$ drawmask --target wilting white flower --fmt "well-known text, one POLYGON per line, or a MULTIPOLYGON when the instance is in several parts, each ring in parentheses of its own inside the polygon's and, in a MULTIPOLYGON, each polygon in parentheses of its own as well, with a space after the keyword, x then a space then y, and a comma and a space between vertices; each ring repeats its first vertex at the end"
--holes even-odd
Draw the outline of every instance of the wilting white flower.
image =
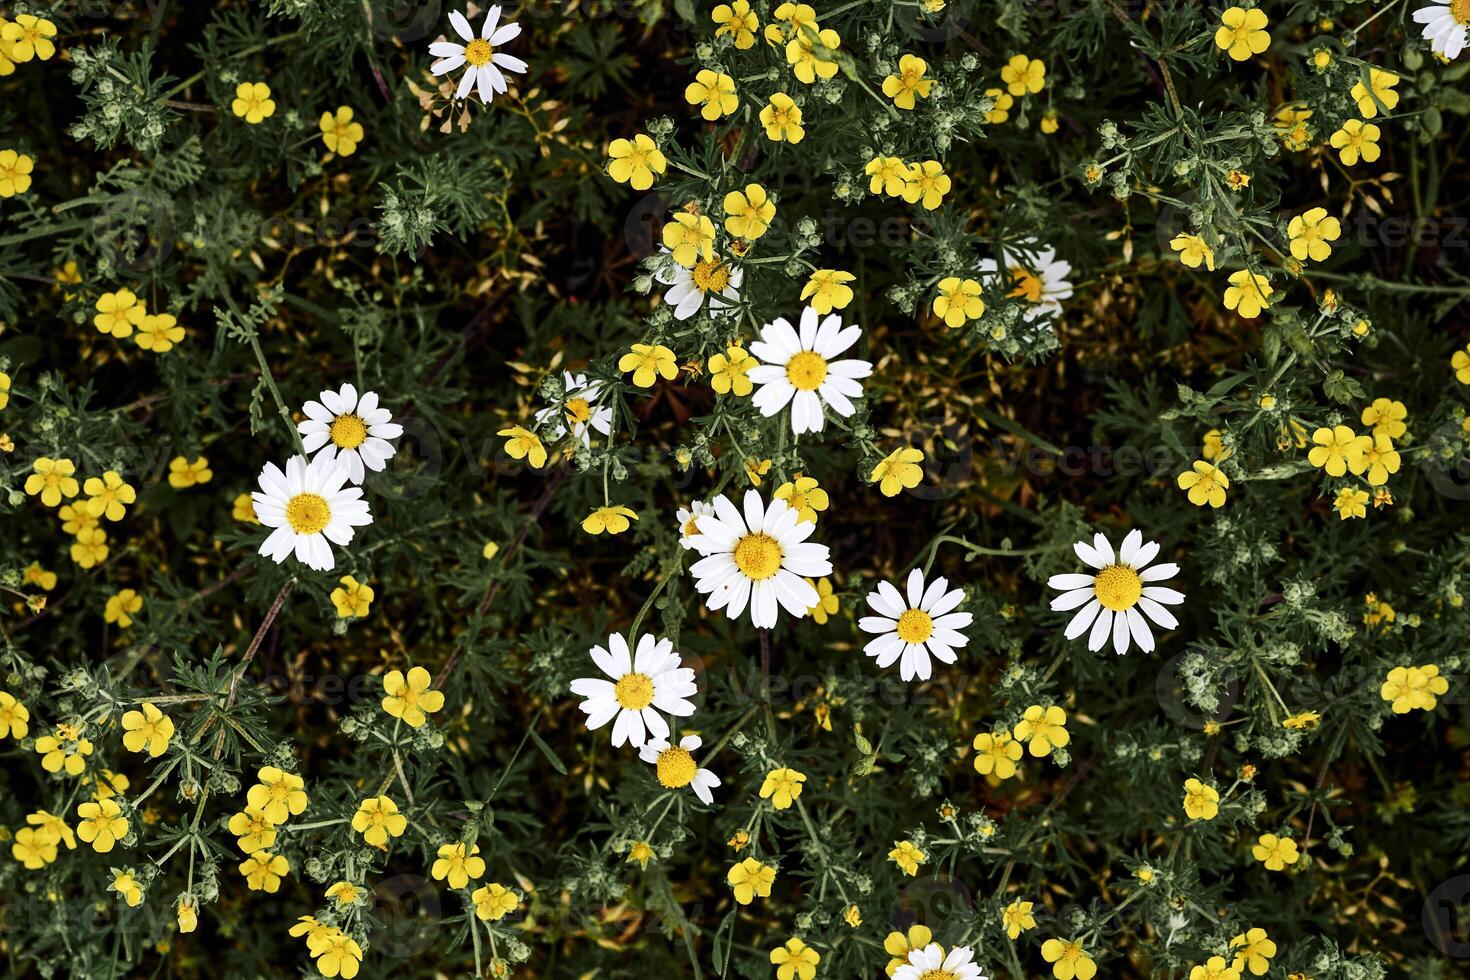
POLYGON ((655 766, 658 780, 665 788, 675 789, 688 786, 704 804, 709 805, 713 803, 712 788, 721 785, 720 779, 708 769, 699 768, 691 755, 702 746, 702 739, 696 735, 688 735, 681 739, 676 747, 663 738, 653 739, 643 745, 639 753, 642 760, 655 766))

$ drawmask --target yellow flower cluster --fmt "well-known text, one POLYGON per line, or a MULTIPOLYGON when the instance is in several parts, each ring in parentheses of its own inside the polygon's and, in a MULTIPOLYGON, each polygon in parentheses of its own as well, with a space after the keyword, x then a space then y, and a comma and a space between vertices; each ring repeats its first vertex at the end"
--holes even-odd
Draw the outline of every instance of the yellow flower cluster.
POLYGON ((865 173, 869 178, 870 193, 903 198, 908 204, 920 203, 926 210, 936 210, 953 186, 940 161, 931 160, 909 164, 897 157, 875 157, 865 165, 865 173))

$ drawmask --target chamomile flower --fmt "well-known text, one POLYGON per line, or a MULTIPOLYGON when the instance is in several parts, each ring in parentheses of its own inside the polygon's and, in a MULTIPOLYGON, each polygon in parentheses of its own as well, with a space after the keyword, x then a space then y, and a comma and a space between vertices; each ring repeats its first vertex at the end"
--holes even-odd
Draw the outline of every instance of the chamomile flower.
POLYGON ((823 403, 844 419, 856 411, 851 399, 862 397, 862 387, 857 380, 871 375, 872 363, 857 359, 833 360, 858 342, 862 329, 856 325, 843 327, 841 315, 831 314, 824 319, 810 306, 802 311, 799 333, 785 318, 778 318, 761 329, 761 339, 750 344, 750 352, 763 363, 748 372, 751 381, 760 386, 752 401, 765 417, 775 416, 790 403, 793 433, 799 436, 805 432, 821 432, 825 426, 823 403))
POLYGON ((359 486, 345 486, 349 478, 349 472, 335 460, 319 455, 309 462, 299 455, 288 460, 284 472, 273 463, 267 463, 259 476, 260 490, 253 493, 252 498, 260 522, 274 531, 260 544, 259 552, 279 564, 294 552, 297 560, 316 570, 329 571, 336 565, 331 545, 345 546, 353 539, 355 528, 372 524, 372 516, 359 486))
POLYGON ((1039 319, 1057 316, 1061 313, 1061 300, 1072 297, 1073 287, 1068 278, 1072 271, 1071 263, 1058 259, 1052 246, 1026 240, 1013 249, 999 248, 995 259, 982 259, 978 268, 983 280, 992 285, 1002 285, 1009 280, 1010 288, 1004 295, 1024 302, 1023 319, 1029 323, 1039 319))
POLYGON ((609 680, 599 677, 573 679, 570 692, 586 699, 578 706, 587 715, 586 728, 595 731, 613 720, 612 745, 617 748, 626 742, 635 747, 643 746, 649 735, 662 739, 669 737, 670 729, 660 711, 679 718, 693 715, 695 705, 687 699, 697 692, 694 669, 680 666, 680 658, 671 641, 645 634, 640 637, 633 653, 622 635, 611 634, 606 648, 598 644, 588 652, 594 663, 609 680))
POLYGON ((676 789, 688 786, 703 803, 710 806, 713 802, 712 789, 722 784, 720 780, 711 770, 698 767, 692 754, 702 746, 702 739, 696 735, 688 735, 681 739, 677 745, 673 745, 663 737, 652 738, 641 746, 639 754, 643 761, 655 766, 659 783, 665 788, 676 789))
POLYGON ((455 94, 455 99, 466 99, 475 88, 482 103, 489 105, 495 94, 505 94, 509 88, 502 70, 524 74, 528 69, 527 62, 497 50, 498 46, 506 44, 520 35, 522 28, 517 24, 499 25, 502 7, 494 4, 489 10, 478 37, 474 33, 471 25, 462 12, 451 11, 448 16, 452 26, 464 43, 440 39, 430 44, 428 52, 438 60, 431 67, 431 74, 441 76, 467 65, 455 94))
POLYGON ((1470 29, 1470 4, 1463 0, 1430 0, 1430 4, 1413 12, 1413 20, 1423 26, 1422 37, 1430 42, 1432 51, 1450 60, 1457 59, 1467 45, 1467 33, 1470 29))
POLYGON ((678 508, 676 515, 680 530, 680 545, 687 550, 697 550, 695 539, 700 533, 698 522, 701 518, 713 515, 714 509, 711 504, 701 501, 692 501, 688 508, 678 508))
POLYGON ((950 665, 956 661, 955 648, 966 646, 969 638, 957 631, 971 625, 973 618, 969 612, 952 612, 964 599, 963 589, 949 590, 947 578, 938 577, 926 586, 923 571, 915 567, 908 576, 906 597, 889 581, 880 581, 876 590, 867 596, 867 604, 877 615, 861 617, 859 627, 866 632, 878 635, 864 647, 865 655, 876 658, 878 667, 885 668, 900 660, 900 675, 904 681, 930 679, 932 670, 930 656, 950 665))
POLYGON ((1147 620, 1169 630, 1178 627, 1177 619, 1163 606, 1182 603, 1185 596, 1178 591, 1155 584, 1172 578, 1180 570, 1176 564, 1166 563, 1148 567, 1161 550, 1156 542, 1143 543, 1141 531, 1130 530, 1116 556, 1110 543, 1102 533, 1096 533, 1091 546, 1079 540, 1073 548, 1082 561, 1098 571, 1094 574, 1061 574, 1050 577, 1048 587, 1065 590, 1050 603, 1054 612, 1080 608, 1065 630, 1066 639, 1075 639, 1090 629, 1088 648, 1093 651, 1101 650, 1111 633, 1116 654, 1126 654, 1132 641, 1147 653, 1153 651, 1156 645, 1147 620))
POLYGON ((738 618, 749 605, 753 625, 761 629, 775 626, 782 606, 794 617, 801 618, 820 600, 816 590, 805 580, 832 574, 827 546, 806 541, 817 525, 798 520, 798 513, 778 498, 765 505, 756 490, 746 491, 742 512, 723 494, 713 500, 714 514, 698 519, 699 534, 690 541, 705 557, 690 567, 699 592, 709 595, 705 605, 713 612, 724 608, 729 619, 738 618))
POLYGON ((360 397, 352 383, 344 383, 339 391, 323 390, 318 400, 308 400, 302 408, 308 419, 297 425, 304 447, 316 459, 336 460, 346 469, 353 484, 362 484, 366 469, 381 472, 396 450, 390 441, 402 436, 403 427, 393 421, 389 410, 380 407, 377 392, 365 392, 360 397))
POLYGON ((602 386, 597 383, 589 383, 585 375, 563 372, 563 395, 560 405, 550 406, 537 412, 535 418, 538 425, 544 427, 552 439, 560 440, 568 430, 585 446, 590 446, 592 431, 609 436, 614 413, 610 406, 600 406, 598 402, 602 394, 602 386))
POLYGON ((892 980, 934 980, 941 977, 947 980, 988 980, 974 961, 974 952, 969 946, 958 946, 951 949, 947 955, 940 944, 931 942, 923 948, 910 950, 907 961, 892 973, 892 980))
POLYGON ((718 255, 697 260, 691 268, 671 262, 667 264, 654 276, 659 283, 672 287, 665 293, 664 301, 673 307, 675 318, 682 321, 693 317, 703 306, 710 317, 730 315, 739 299, 739 291, 743 278, 743 270, 718 255))

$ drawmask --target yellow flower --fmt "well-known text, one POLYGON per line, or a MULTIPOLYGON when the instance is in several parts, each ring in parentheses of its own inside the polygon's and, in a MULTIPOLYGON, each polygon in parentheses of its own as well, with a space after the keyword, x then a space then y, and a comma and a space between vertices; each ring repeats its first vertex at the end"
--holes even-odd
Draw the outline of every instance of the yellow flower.
POLYGON ((1259 836, 1257 844, 1252 846, 1252 855, 1258 861, 1262 862, 1268 871, 1281 871, 1288 865, 1294 865, 1300 856, 1296 842, 1291 837, 1282 837, 1267 833, 1259 836))
POLYGON ((755 459, 751 458, 744 461, 744 468, 747 478, 753 486, 758 487, 762 484, 762 477, 768 473, 772 465, 771 459, 755 459))
POLYGON ((1188 500, 1196 506, 1222 507, 1226 500, 1226 491, 1230 485, 1229 479, 1220 469, 1208 462, 1199 459, 1193 463, 1191 470, 1179 474, 1176 481, 1179 488, 1188 491, 1188 500))
POLYGON ((1227 965, 1223 957, 1213 956, 1208 959, 1205 965, 1192 967, 1189 976, 1189 980, 1240 980, 1239 972, 1233 967, 1227 965))
POLYGON ((915 876, 920 865, 927 861, 927 855, 909 840, 895 842, 895 846, 887 855, 904 873, 910 876, 915 876))
POLYGON ((1288 228, 1291 254, 1299 261, 1323 261, 1329 257, 1332 249, 1329 243, 1338 239, 1341 232, 1340 223, 1337 218, 1329 216, 1325 208, 1317 207, 1291 219, 1288 228))
POLYGON ((767 773, 760 788, 759 795, 761 799, 770 799, 774 808, 780 810, 789 808, 800 796, 807 777, 798 771, 788 768, 777 768, 767 773))
POLYGON ((735 47, 739 50, 747 50, 754 46, 755 40, 755 32, 759 26, 757 15, 751 10, 748 0, 734 0, 733 4, 721 4, 714 8, 711 15, 713 22, 719 25, 715 32, 716 37, 727 35, 733 38, 735 47))
POLYGON ((1045 63, 1039 59, 1034 60, 1023 54, 1019 54, 1011 57, 1006 65, 1000 71, 1001 80, 1006 84, 1008 93, 1013 96, 1020 96, 1039 93, 1045 87, 1045 63))
POLYGON ((74 850, 76 846, 76 837, 63 818, 44 810, 40 810, 26 815, 26 823, 32 827, 38 835, 58 845, 64 843, 68 850, 74 850))
POLYGON ((117 472, 108 470, 102 478, 92 477, 87 479, 83 486, 83 491, 89 498, 86 502, 86 509, 92 517, 104 517, 110 521, 120 521, 125 515, 125 505, 132 505, 136 500, 136 490, 125 482, 117 472))
POLYGON ((770 952, 770 962, 777 967, 776 976, 778 980, 813 980, 816 974, 816 968, 821 958, 817 951, 809 947, 799 938, 792 937, 782 947, 778 947, 770 952))
POLYGON ((271 821, 263 809, 251 805, 247 804, 245 809, 232 815, 227 824, 228 831, 237 837, 237 844, 244 853, 249 854, 262 850, 268 850, 274 846, 276 841, 275 823, 271 821))
POLYGON ((106 560, 109 553, 106 534, 98 528, 87 528, 77 531, 75 542, 70 546, 70 557, 80 568, 89 569, 106 560))
POLYGON ((611 535, 623 533, 629 529, 631 521, 639 520, 637 514, 625 505, 609 505, 595 508, 583 521, 581 525, 584 532, 595 535, 605 532, 611 535))
POLYGON ((383 684, 385 696, 380 703, 384 711, 414 728, 421 727, 427 721, 427 715, 438 712, 444 706, 444 695, 440 691, 432 689, 432 679, 428 671, 420 665, 409 670, 406 676, 400 670, 393 670, 384 675, 383 684))
POLYGON ((58 30, 52 21, 29 14, 17 14, 14 21, 0 26, 0 42, 3 42, 4 56, 14 63, 26 63, 35 58, 43 61, 51 59, 55 52, 55 45, 50 39, 56 36, 58 30))
POLYGON ((136 907, 141 904, 143 897, 142 889, 134 874, 128 871, 114 869, 112 881, 108 888, 120 896, 129 907, 136 907))
POLYGON ((250 890, 274 893, 279 890, 281 879, 290 869, 288 860, 282 855, 270 853, 262 849, 254 852, 238 866, 239 873, 246 878, 247 886, 250 890))
POLYGON ((802 125, 802 110, 788 94, 781 92, 777 92, 771 96, 769 103, 761 109, 759 116, 760 122, 764 126, 767 138, 777 142, 799 143, 804 137, 805 131, 802 125))
POLYGON ((1227 172, 1226 177, 1227 186, 1233 191, 1240 191, 1250 186, 1251 176, 1244 172, 1233 169, 1227 172))
POLYGON ((1022 932, 1035 928, 1036 922, 1032 912, 1034 906, 1032 902, 1019 900, 1014 900, 1003 911, 1002 922, 1008 936, 1012 940, 1017 939, 1022 932))
POLYGON ((1218 814, 1219 792, 1196 778, 1189 778, 1184 785, 1185 794, 1183 804, 1186 815, 1192 820, 1213 820, 1218 814))
POLYGON ((701 105, 701 116, 708 121, 714 121, 735 111, 739 104, 739 100, 735 90, 735 82, 729 75, 702 68, 696 75, 696 80, 688 85, 685 90, 686 101, 691 105, 701 105))
POLYGON ((1218 48, 1228 54, 1234 61, 1246 61, 1253 55, 1262 54, 1270 45, 1270 36, 1267 31, 1268 19, 1262 10, 1256 9, 1247 10, 1238 6, 1232 6, 1223 12, 1221 18, 1222 26, 1216 30, 1215 41, 1218 48))
POLYGON ((807 4, 783 2, 775 10, 774 17, 776 22, 765 27, 764 36, 769 44, 781 46, 793 37, 804 32, 808 28, 815 30, 817 26, 816 16, 813 8, 807 4))
POLYGON ((483 546, 481 554, 484 559, 488 561, 494 559, 500 550, 499 544, 493 541, 489 541, 483 546))
POLYGON ((968 321, 979 319, 985 312, 985 303, 980 296, 982 288, 979 282, 971 278, 945 277, 938 284, 939 294, 933 302, 933 313, 944 321, 947 327, 958 328, 968 321))
POLYGON ((1288 717, 1281 722, 1284 728, 1295 730, 1313 730, 1319 725, 1321 717, 1320 713, 1315 711, 1305 711, 1288 717))
POLYGON ((1398 74, 1369 67, 1370 86, 1365 86, 1361 80, 1355 83, 1350 92, 1351 98, 1355 100, 1360 114, 1364 119, 1374 119, 1378 114, 1380 101, 1387 110, 1392 111, 1399 103, 1399 94, 1393 90, 1400 80, 1398 74))
POLYGON ((829 578, 824 577, 818 580, 806 579, 807 583, 817 590, 819 598, 817 604, 806 612, 818 625, 825 625, 829 618, 836 615, 840 607, 838 598, 834 593, 833 587, 829 578))
POLYGON ((143 599, 132 589, 128 588, 119 591, 107 599, 104 610, 104 622, 117 624, 120 629, 126 629, 132 625, 132 614, 139 612, 143 605, 143 599))
POLYGON ((1170 243, 1173 250, 1180 253, 1180 261, 1189 268, 1197 268, 1203 263, 1209 271, 1215 271, 1215 254, 1201 236, 1183 233, 1174 237, 1170 243))
POLYGON ((101 521, 89 513, 85 500, 74 505, 70 504, 63 505, 58 512, 58 516, 62 522, 62 528, 64 532, 76 536, 99 527, 101 521))
POLYGON ((925 458, 921 450, 909 447, 903 447, 892 452, 870 472, 869 482, 878 484, 881 493, 887 497, 895 497, 902 489, 912 489, 918 486, 923 477, 923 470, 919 463, 925 458))
POLYGON ((1465 349, 1455 351, 1452 356, 1451 366, 1455 373, 1456 379, 1459 383, 1470 385, 1470 344, 1465 349))
POLYGON ((1041 115, 1039 126, 1041 132, 1046 135, 1051 135, 1056 133, 1059 128, 1058 116, 1055 110, 1048 110, 1041 115))
POLYGON ((1374 437, 1381 436, 1397 440, 1406 434, 1407 407, 1402 402, 1385 398, 1377 398, 1361 412, 1361 422, 1366 426, 1371 426, 1374 437))
POLYGON ((249 83, 245 82, 237 85, 235 97, 232 102, 232 110, 235 116, 244 118, 248 124, 258 124, 275 112, 275 103, 270 97, 271 91, 268 85, 262 82, 249 83))
POLYGON ((91 844, 97 853, 109 853, 116 843, 129 834, 129 823, 121 814, 121 806, 111 798, 98 801, 87 801, 78 805, 77 814, 81 819, 76 829, 77 836, 83 841, 91 844))
POLYGON ((944 197, 951 189, 951 179, 944 171, 943 166, 939 161, 931 160, 911 165, 906 176, 906 183, 902 192, 903 199, 910 204, 919 203, 927 210, 933 210, 939 207, 944 197))
POLYGON ((77 726, 68 724, 58 724, 53 733, 37 738, 34 744, 35 751, 42 756, 42 766, 47 772, 56 773, 64 770, 68 776, 77 777, 84 771, 87 757, 93 753, 93 744, 82 736, 82 729, 77 726))
POLYGON ((239 493, 232 502, 232 518, 237 521, 249 524, 259 524, 259 520, 254 508, 253 499, 250 493, 239 493))
POLYGON ((177 320, 173 315, 165 313, 154 315, 145 315, 138 326, 138 331, 134 337, 136 344, 142 349, 161 354, 169 350, 186 336, 184 328, 177 325, 177 320))
POLYGON ((197 927, 197 907, 192 900, 186 898, 179 903, 176 912, 176 916, 179 932, 186 934, 194 932, 197 927))
POLYGON ((0 738, 11 737, 17 740, 24 738, 28 733, 29 711, 17 698, 5 691, 0 691, 0 738))
POLYGON ((1031 755, 1039 758, 1050 754, 1053 748, 1060 748, 1069 744, 1070 736, 1065 726, 1067 718, 1065 711, 1061 707, 1054 705, 1044 708, 1039 705, 1031 705, 1024 711, 1022 720, 1014 727, 1013 734, 1016 739, 1028 743, 1028 749, 1031 755))
POLYGON ((1369 494, 1365 491, 1349 488, 1342 488, 1338 492, 1333 505, 1338 512, 1341 520, 1347 520, 1353 518, 1362 518, 1366 516, 1366 505, 1369 499, 1369 494))
POLYGON ((12 384, 11 376, 3 371, 0 371, 0 409, 4 409, 8 405, 10 392, 12 384))
POLYGON ((645 134, 637 134, 631 141, 623 138, 614 139, 608 144, 607 153, 609 158, 608 173, 616 182, 629 184, 633 189, 642 191, 650 188, 654 182, 655 175, 663 175, 666 171, 668 161, 651 138, 645 134))
POLYGON ((1294 152, 1302 152, 1312 143, 1313 133, 1306 123, 1314 114, 1312 110, 1301 103, 1289 103, 1277 111, 1273 121, 1285 149, 1294 152))
POLYGON ((48 507, 57 507, 63 498, 74 498, 80 490, 78 482, 74 477, 75 463, 67 458, 53 459, 44 456, 35 460, 32 465, 33 473, 27 477, 24 487, 26 494, 33 496, 40 495, 42 504, 48 507))
POLYGON ((206 457, 200 455, 191 463, 183 455, 170 460, 169 485, 177 489, 182 489, 209 482, 213 475, 206 457))
POLYGON ((817 512, 826 511, 829 505, 829 497, 826 491, 820 488, 816 479, 804 476, 798 473, 794 482, 783 483, 774 493, 774 498, 785 500, 790 508, 798 513, 798 522, 817 523, 817 512))
POLYGON ((1373 443, 1369 436, 1359 436, 1348 426, 1338 425, 1331 428, 1322 427, 1315 430, 1312 436, 1313 447, 1307 455, 1311 465, 1323 468, 1330 477, 1342 477, 1350 470, 1355 476, 1363 473, 1367 466, 1363 456, 1373 443))
POLYGON ((308 951, 316 960, 316 970, 327 978, 342 977, 348 980, 357 976, 363 954, 360 945, 336 927, 326 927, 321 932, 308 934, 308 951))
POLYGON ((336 610, 338 618, 361 618, 368 615, 375 593, 371 586, 359 582, 351 575, 340 578, 340 587, 333 590, 330 594, 330 599, 336 610))
POLYGON ((853 290, 845 284, 855 280, 855 276, 844 271, 828 269, 819 269, 814 271, 803 288, 800 298, 809 301, 809 305, 819 314, 825 315, 835 310, 845 309, 853 299, 853 290))
POLYGON ((1274 291, 1265 276, 1246 270, 1238 270, 1229 277, 1230 286, 1226 290, 1224 296, 1224 305, 1227 310, 1236 310, 1243 318, 1257 318, 1262 311, 1270 306, 1269 300, 1274 291))
POLYGON ((1392 711, 1396 714, 1404 714, 1415 709, 1427 711, 1433 710, 1437 703, 1437 697, 1446 694, 1448 690, 1448 680, 1440 675, 1438 665, 1429 664, 1422 667, 1395 667, 1388 674, 1380 690, 1380 695, 1383 700, 1391 702, 1392 711))
POLYGON ((407 818, 400 813, 395 803, 385 795, 363 800, 352 819, 351 826, 354 831, 362 834, 367 844, 385 850, 388 839, 402 836, 407 826, 407 818))
POLYGON ((733 236, 755 241, 765 234, 775 214, 776 209, 766 190, 759 184, 751 183, 742 191, 733 191, 725 195, 723 205, 727 216, 724 222, 725 229, 733 236))
MULTIPOLYGON (((662 345, 632 344, 629 352, 621 356, 617 364, 619 372, 632 373, 632 383, 638 388, 650 388, 659 377, 671 381, 678 375, 677 358, 672 350, 662 345)), ((702 219, 707 223, 709 219, 702 219)))
POLYGON ((1014 777, 1017 772, 1016 762, 1021 759, 1023 753, 1022 744, 1011 737, 1010 733, 1002 732, 997 734, 982 732, 974 737, 972 744, 976 754, 972 763, 977 773, 988 776, 993 775, 998 781, 1014 777))
POLYGON ((1318 48, 1312 52, 1311 62, 1316 70, 1320 73, 1325 70, 1332 62, 1333 57, 1331 51, 1325 48, 1318 48))
POLYGON ((989 88, 985 90, 984 95, 992 100, 992 108, 984 114, 986 122, 992 125, 999 125, 1005 123, 1009 118, 1009 110, 1014 106, 1014 97, 1001 88, 989 88))
POLYGON ((1095 962, 1077 940, 1062 940, 1051 937, 1042 944, 1042 956, 1049 963, 1053 963, 1052 974, 1058 980, 1089 980, 1096 975, 1097 969, 1095 962))
POLYGON ((1394 449, 1392 442, 1386 435, 1373 436, 1371 444, 1363 453, 1363 461, 1365 465, 1367 483, 1372 487, 1380 487, 1386 483, 1390 475, 1398 472, 1401 464, 1400 454, 1394 449))
POLYGON ((1270 968, 1269 960, 1277 954, 1277 946, 1262 928, 1252 928, 1230 940, 1230 950, 1240 950, 1234 954, 1233 968, 1238 972, 1248 971, 1255 976, 1264 976, 1270 968))
POLYGON ((364 895, 364 890, 347 881, 339 880, 329 887, 324 894, 326 898, 334 901, 340 907, 352 906, 364 895))
POLYGON ((716 353, 709 358, 708 365, 711 386, 717 394, 734 394, 738 397, 748 396, 753 391, 753 385, 746 373, 759 363, 744 349, 738 346, 730 346, 724 354, 716 353))
POLYGON ((1340 161, 1347 166, 1354 166, 1360 159, 1371 164, 1379 159, 1381 152, 1378 142, 1381 132, 1378 126, 1355 119, 1344 121, 1342 128, 1333 133, 1330 139, 1330 145, 1339 151, 1340 161))
POLYGON ((741 905, 749 905, 755 897, 769 897, 776 874, 776 869, 752 857, 748 857, 732 866, 727 873, 727 881, 734 891, 735 900, 741 905))
POLYGON ((886 974, 891 977, 899 967, 907 963, 910 953, 914 950, 923 950, 932 940, 932 931, 924 925, 916 924, 909 927, 906 933, 895 931, 888 933, 883 944, 884 950, 892 957, 885 968, 886 974))
POLYGON ((935 80, 924 78, 928 67, 924 60, 911 54, 904 54, 898 63, 898 73, 888 75, 882 85, 883 94, 891 99, 898 108, 905 110, 914 110, 916 98, 928 98, 935 80))
POLYGON ((344 105, 338 107, 335 112, 324 112, 318 122, 323 141, 328 150, 343 157, 354 154, 358 144, 363 141, 365 133, 363 126, 353 120, 354 110, 350 107, 344 105))
POLYGON ((95 782, 93 796, 95 800, 106 800, 126 793, 131 781, 125 774, 116 773, 108 769, 103 768, 95 770, 94 777, 95 782))
POLYGON ((644 841, 634 841, 629 846, 626 863, 638 863, 641 869, 646 870, 646 863, 655 856, 652 846, 644 841))
POLYGON ((526 459, 534 470, 545 466, 548 456, 546 449, 537 435, 521 426, 510 426, 498 431, 497 435, 506 439, 505 450, 512 459, 526 459))
POLYGON ((288 772, 273 766, 259 768, 257 775, 258 782, 247 790, 247 804, 261 813, 273 825, 283 824, 292 816, 302 814, 308 805, 308 797, 304 790, 304 780, 299 774, 288 772))
POLYGON ((24 579, 27 584, 33 584, 48 592, 53 590, 57 583, 57 577, 55 573, 43 569, 38 562, 33 562, 24 570, 24 579))
POLYGON ((19 153, 12 149, 0 150, 0 198, 9 198, 27 191, 31 186, 35 160, 28 155, 19 153))
POLYGON ((475 890, 470 897, 475 907, 477 917, 483 921, 499 921, 518 907, 520 900, 519 894, 498 883, 493 883, 475 890))
POLYGON ((882 193, 891 197, 901 196, 907 184, 908 167, 899 157, 875 157, 865 165, 865 174, 870 177, 869 187, 872 194, 882 193))
POLYGON ((446 880, 451 888, 459 889, 465 887, 470 880, 476 880, 483 876, 485 869, 485 861, 478 856, 479 848, 477 844, 470 845, 468 852, 463 842, 441 845, 438 849, 438 856, 431 868, 431 874, 434 880, 446 880))
POLYGON ((16 832, 11 852, 13 857, 29 870, 38 870, 55 861, 57 854, 57 842, 49 837, 31 828, 22 828, 16 832))
POLYGON ((844 909, 843 916, 844 922, 850 927, 856 929, 861 925, 862 921, 861 911, 856 904, 850 904, 844 909))
POLYGON ((832 52, 838 49, 840 42, 838 34, 832 29, 822 29, 814 35, 805 31, 800 32, 787 43, 785 49, 786 58, 798 80, 806 84, 813 84, 817 78, 830 79, 837 73, 838 65, 832 52))

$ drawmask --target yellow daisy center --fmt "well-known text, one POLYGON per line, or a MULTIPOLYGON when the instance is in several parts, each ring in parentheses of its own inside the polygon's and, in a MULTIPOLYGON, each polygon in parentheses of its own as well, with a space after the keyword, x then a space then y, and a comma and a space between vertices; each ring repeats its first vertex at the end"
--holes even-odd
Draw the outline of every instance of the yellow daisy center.
POLYGON ((654 684, 649 676, 639 673, 628 673, 618 680, 615 686, 615 699, 621 707, 627 710, 638 711, 647 707, 652 703, 654 695, 654 684))
POLYGON ((734 560, 738 568, 747 578, 758 581, 773 577, 781 567, 783 552, 777 540, 764 533, 747 534, 737 542, 733 554, 734 560))
POLYGON ((490 62, 493 54, 493 49, 489 42, 483 39, 474 39, 466 45, 464 55, 468 64, 475 67, 480 67, 490 62))
POLYGON ((1094 587, 1096 598, 1106 608, 1117 613, 1128 609, 1138 602, 1142 591, 1142 581, 1137 572, 1128 566, 1115 564, 1102 569, 1095 578, 1094 587))
POLYGON ((691 274, 694 284, 703 292, 708 293, 713 292, 718 293, 726 289, 730 281, 730 270, 723 262, 711 260, 697 262, 691 274))
POLYGON ((1038 274, 1024 267, 1013 267, 1010 271, 1012 279, 1015 284, 1008 297, 1020 297, 1031 303, 1041 303, 1043 295, 1043 283, 1038 274))
POLYGON ((797 390, 810 391, 818 389, 824 381, 828 372, 828 364, 825 358, 813 351, 801 351, 792 357, 786 366, 788 380, 797 390))
POLYGON ((1458 24, 1465 25, 1470 25, 1470 0, 1452 0, 1450 7, 1450 13, 1453 18, 1458 24))
POLYGON ((956 980, 956 976, 953 972, 942 969, 929 969, 920 975, 920 980, 956 980))
POLYGON ((691 537, 700 534, 697 524, 697 515, 689 518, 683 526, 682 531, 684 537, 691 537))
POLYGON ((902 613, 897 622, 896 631, 899 638, 910 644, 917 644, 922 643, 931 637, 934 631, 932 618, 929 614, 919 609, 909 609, 902 613))
POLYGON ((660 753, 657 760, 657 778, 665 788, 679 788, 689 785, 696 776, 697 766, 691 755, 687 750, 677 746, 668 748, 660 753))
POLYGON ((354 449, 361 445, 367 437, 367 427, 362 418, 354 414, 344 414, 336 417, 330 425, 330 438, 335 445, 343 449, 354 449))
POLYGON ((330 506, 324 498, 314 493, 300 493, 291 497, 286 506, 286 519, 291 530, 300 535, 311 535, 320 533, 329 523, 331 516, 330 506))
POLYGON ((565 408, 565 414, 568 422, 575 424, 586 424, 591 418, 591 407, 586 398, 577 397, 567 400, 565 408))

